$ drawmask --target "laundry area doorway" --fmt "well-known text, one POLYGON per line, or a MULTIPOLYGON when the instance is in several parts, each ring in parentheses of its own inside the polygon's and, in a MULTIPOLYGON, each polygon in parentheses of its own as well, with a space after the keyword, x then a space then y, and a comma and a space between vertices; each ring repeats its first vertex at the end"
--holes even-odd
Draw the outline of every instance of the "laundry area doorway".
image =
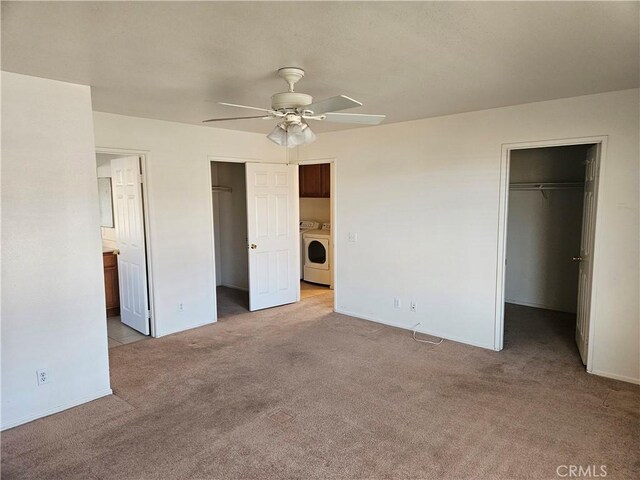
POLYGON ((298 242, 298 206, 297 201, 298 178, 296 165, 245 162, 246 161, 210 158, 212 221, 213 230, 217 315, 221 317, 279 306, 300 301, 300 291, 297 279, 299 247, 298 242))
POLYGON ((598 186, 602 149, 602 142, 577 143, 512 149, 507 156, 508 190, 504 231, 506 235, 504 264, 503 321, 504 348, 528 354, 534 360, 542 349, 560 356, 553 365, 589 365, 591 315, 594 299, 592 285, 598 186))
POLYGON ((322 159, 299 162, 300 262, 301 297, 307 298, 328 293, 333 294, 335 279, 335 247, 334 234, 335 164, 333 160, 322 159))

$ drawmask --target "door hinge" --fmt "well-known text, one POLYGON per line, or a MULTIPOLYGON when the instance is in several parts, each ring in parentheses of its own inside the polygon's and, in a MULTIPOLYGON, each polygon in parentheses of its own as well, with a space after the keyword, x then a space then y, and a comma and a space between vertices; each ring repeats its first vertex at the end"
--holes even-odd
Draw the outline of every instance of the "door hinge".
POLYGON ((141 184, 144 183, 144 178, 143 174, 139 174, 139 181, 141 184))
POLYGON ((151 319, 151 312, 152 311, 148 310, 146 312, 146 317, 147 319, 151 319))

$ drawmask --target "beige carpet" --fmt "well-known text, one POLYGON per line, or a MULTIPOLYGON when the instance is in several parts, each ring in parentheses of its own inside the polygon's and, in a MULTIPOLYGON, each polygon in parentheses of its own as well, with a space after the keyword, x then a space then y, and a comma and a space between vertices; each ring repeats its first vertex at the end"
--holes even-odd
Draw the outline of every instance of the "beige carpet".
POLYGON ((251 314, 232 305, 218 324, 163 338, 116 347, 110 350, 114 395, 2 433, 2 477, 55 479, 356 478, 501 478, 555 478, 558 465, 606 465, 608 479, 640 478, 638 455, 640 391, 638 387, 585 374, 572 340, 573 316, 508 305, 505 351, 498 353, 446 341, 437 347, 414 342, 408 332, 331 313, 331 293, 309 297, 301 303, 251 314))

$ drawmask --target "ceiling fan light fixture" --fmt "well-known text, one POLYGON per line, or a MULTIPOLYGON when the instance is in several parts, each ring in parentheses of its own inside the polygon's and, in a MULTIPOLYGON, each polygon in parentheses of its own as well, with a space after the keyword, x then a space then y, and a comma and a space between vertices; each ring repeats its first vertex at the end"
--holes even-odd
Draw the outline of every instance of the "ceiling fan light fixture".
POLYGON ((308 125, 305 126, 307 127, 303 129, 303 133, 305 142, 303 143, 308 144, 309 144, 315 141, 317 137, 316 136, 315 134, 308 125))
POLYGON ((293 148, 304 144, 305 142, 302 126, 300 123, 296 123, 292 124, 289 124, 287 128, 287 148, 293 148))
POLYGON ((294 148, 301 145, 312 143, 316 139, 316 135, 314 133, 306 123, 290 123, 282 122, 276 126, 272 132, 266 137, 270 140, 278 145, 287 147, 288 148, 294 148))
POLYGON ((279 123, 267 136, 267 138, 278 145, 282 146, 286 146, 287 142, 287 134, 286 127, 283 123, 279 123))

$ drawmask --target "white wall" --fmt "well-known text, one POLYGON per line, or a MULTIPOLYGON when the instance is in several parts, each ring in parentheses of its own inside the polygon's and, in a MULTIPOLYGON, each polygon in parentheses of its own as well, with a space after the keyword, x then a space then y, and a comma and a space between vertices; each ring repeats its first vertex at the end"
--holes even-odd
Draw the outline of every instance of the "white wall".
POLYGON ((310 198, 302 197, 299 199, 300 217, 301 220, 310 220, 322 223, 330 222, 330 214, 331 210, 329 198, 310 198))
POLYGON ((117 240, 115 230, 114 228, 101 227, 101 231, 102 245, 104 249, 115 249, 117 246, 117 240))
POLYGON ((578 270, 579 265, 571 260, 572 256, 579 255, 580 249, 583 192, 579 190, 558 190, 547 192, 546 200, 538 191, 513 191, 509 194, 505 302, 547 309, 575 313, 577 305, 578 270))
POLYGON ((111 393, 109 379, 103 271, 99 225, 99 210, 90 91, 89 87, 2 72, 2 328, 2 429, 7 428, 111 393), (36 369, 48 369, 50 383, 37 386, 36 369))
MULTIPOLYGON (((544 196, 540 191, 524 190, 511 190, 509 194, 507 239, 505 297, 506 302, 548 309, 576 313, 579 265, 571 260, 573 256, 579 255, 581 238, 583 193, 582 188, 567 190, 546 190, 544 196)), ((562 147, 518 150, 511 152, 510 169, 510 183, 559 182, 584 182, 587 147, 583 146, 562 147)))
POLYGON ((286 150, 274 144, 261 134, 236 131, 94 112, 94 122, 97 147, 144 151, 147 159, 146 185, 149 197, 149 211, 148 226, 151 238, 150 261, 152 266, 154 299, 153 311, 157 337, 213 322, 215 318, 215 292, 210 162, 218 157, 230 157, 252 161, 286 162, 286 150), (180 303, 184 305, 184 311, 177 310, 180 303))
POLYGON ((217 167, 217 178, 219 185, 231 187, 233 192, 224 192, 214 193, 218 198, 218 229, 215 233, 220 253, 220 276, 219 285, 248 290, 247 219, 246 190, 245 168, 244 164, 220 162, 211 165, 217 167))
POLYGON ((112 176, 110 160, 115 157, 108 155, 100 154, 101 159, 97 161, 97 178, 111 178, 112 176))
POLYGON ((568 146, 541 148, 531 148, 511 151, 509 179, 510 183, 533 182, 584 182, 585 176, 585 162, 589 145, 572 145, 568 146))
POLYGON ((337 260, 336 308, 340 311, 406 328, 422 321, 421 331, 488 348, 494 348, 498 215, 502 144, 599 135, 609 135, 608 150, 601 174, 601 192, 597 227, 607 233, 596 246, 594 287, 596 292, 593 372, 634 381, 640 380, 639 269, 639 94, 637 89, 474 112, 409 122, 323 134, 316 142, 300 150, 299 159, 336 158, 336 226, 337 260), (418 313, 411 313, 408 308, 411 297, 418 302, 418 313), (393 309, 393 296, 402 298, 402 310, 393 309), (348 242, 348 232, 358 232, 358 242, 348 242))

